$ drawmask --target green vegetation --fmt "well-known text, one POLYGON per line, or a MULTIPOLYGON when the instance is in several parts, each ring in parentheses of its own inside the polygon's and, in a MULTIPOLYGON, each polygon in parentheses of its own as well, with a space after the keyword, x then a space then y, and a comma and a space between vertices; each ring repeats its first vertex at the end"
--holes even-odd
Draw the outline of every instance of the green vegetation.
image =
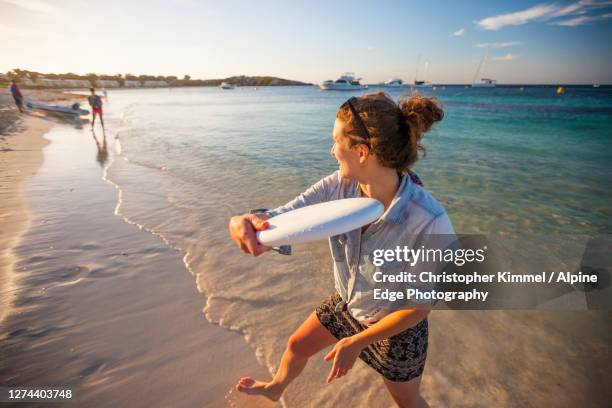
POLYGON ((309 85, 309 84, 297 81, 268 76, 234 76, 222 79, 192 79, 190 75, 185 75, 181 80, 176 76, 135 75, 130 73, 110 75, 91 73, 80 75, 72 73, 64 73, 60 74, 48 73, 42 73, 19 69, 14 69, 6 73, 5 78, 0 78, 0 82, 7 82, 14 79, 23 86, 28 87, 35 87, 42 88, 46 87, 44 79, 49 80, 82 80, 89 81, 93 86, 97 80, 112 81, 116 81, 120 87, 126 87, 126 81, 130 81, 127 86, 143 86, 144 81, 164 81, 164 86, 178 87, 187 86, 218 86, 223 82, 229 83, 236 86, 284 86, 309 85), (136 81, 140 82, 140 85, 135 85, 136 81))

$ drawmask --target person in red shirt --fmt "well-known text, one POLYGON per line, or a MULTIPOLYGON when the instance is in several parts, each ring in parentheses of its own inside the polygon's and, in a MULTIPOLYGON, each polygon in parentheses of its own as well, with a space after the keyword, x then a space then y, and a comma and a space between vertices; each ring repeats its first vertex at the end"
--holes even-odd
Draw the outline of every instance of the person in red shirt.
POLYGON ((89 104, 92 109, 92 122, 91 126, 93 129, 95 122, 96 116, 99 115, 101 124, 103 129, 104 129, 103 113, 102 108, 102 100, 100 96, 95 94, 95 88, 90 88, 91 94, 88 98, 89 104))
POLYGON ((12 95, 14 99, 16 105, 21 113, 25 112, 24 111, 23 102, 23 96, 18 87, 15 80, 13 80, 10 89, 12 95))

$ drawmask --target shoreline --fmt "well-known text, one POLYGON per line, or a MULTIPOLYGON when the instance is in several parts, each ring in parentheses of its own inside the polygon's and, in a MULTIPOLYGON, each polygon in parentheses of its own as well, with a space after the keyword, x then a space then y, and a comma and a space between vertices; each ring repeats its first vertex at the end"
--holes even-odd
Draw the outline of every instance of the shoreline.
MULTIPOLYGON (((7 127, 10 133, 0 135, 0 181, 2 185, 0 192, 0 198, 3 203, 2 210, 0 214, 0 325, 11 312, 12 301, 16 287, 14 268, 17 260, 14 254, 14 250, 20 243, 23 235, 30 228, 31 220, 31 211, 24 193, 24 184, 27 178, 36 173, 43 161, 43 148, 49 143, 43 136, 53 125, 43 119, 29 116, 22 115, 7 127)), ((8 117, 3 120, 13 120, 8 117)))

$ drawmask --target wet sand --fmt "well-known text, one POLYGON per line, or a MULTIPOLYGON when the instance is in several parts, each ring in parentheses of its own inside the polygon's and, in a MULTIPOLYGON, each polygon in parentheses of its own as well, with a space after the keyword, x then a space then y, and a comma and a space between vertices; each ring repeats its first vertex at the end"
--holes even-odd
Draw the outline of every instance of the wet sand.
MULTIPOLYGON (((202 312, 206 300, 197 291, 194 278, 184 267, 181 254, 167 247, 159 238, 126 223, 114 214, 118 190, 102 179, 103 168, 112 157, 113 134, 106 135, 106 154, 102 132, 96 133, 98 144, 89 129, 77 129, 64 125, 56 125, 44 137, 52 141, 44 150, 44 162, 34 176, 28 178, 42 158, 40 148, 48 142, 40 136, 52 125, 42 119, 27 118, 22 125, 27 131, 11 136, 16 146, 30 134, 38 149, 31 143, 32 165, 26 168, 23 154, 10 163, 4 160, 2 169, 3 203, 10 202, 10 206, 3 205, 3 228, 9 220, 12 229, 3 229, 2 250, 16 246, 8 253, 17 261, 5 261, 5 268, 14 269, 11 292, 3 291, 3 299, 10 293, 13 307, 0 326, 0 384, 14 386, 39 385, 52 386, 70 385, 77 391, 73 406, 171 406, 176 407, 244 405, 244 400, 230 391, 241 374, 248 373, 262 377, 268 374, 257 362, 241 335, 208 323, 202 312), (23 190, 31 212, 18 211, 24 205, 17 192, 23 190), (18 229, 26 232, 18 241, 18 229)), ((248 402, 250 406, 271 406, 265 401, 258 398, 248 402)))
POLYGON ((0 323, 4 320, 6 314, 10 312, 12 298, 14 294, 15 286, 13 268, 16 260, 12 249, 17 246, 23 233, 28 229, 30 219, 28 206, 23 194, 23 184, 26 179, 36 172, 43 160, 42 148, 48 143, 42 136, 52 125, 41 119, 17 114, 13 111, 4 111, 0 116, 2 127, 0 135, 0 199, 2 206, 0 213, 0 323))

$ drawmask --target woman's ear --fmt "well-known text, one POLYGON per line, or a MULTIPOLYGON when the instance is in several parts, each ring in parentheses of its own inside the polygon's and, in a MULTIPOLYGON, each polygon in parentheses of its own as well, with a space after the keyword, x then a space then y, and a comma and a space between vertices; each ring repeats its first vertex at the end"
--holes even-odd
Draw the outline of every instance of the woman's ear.
POLYGON ((362 165, 366 161, 370 154, 370 150, 368 146, 364 144, 358 144, 357 147, 359 156, 359 160, 362 165))

